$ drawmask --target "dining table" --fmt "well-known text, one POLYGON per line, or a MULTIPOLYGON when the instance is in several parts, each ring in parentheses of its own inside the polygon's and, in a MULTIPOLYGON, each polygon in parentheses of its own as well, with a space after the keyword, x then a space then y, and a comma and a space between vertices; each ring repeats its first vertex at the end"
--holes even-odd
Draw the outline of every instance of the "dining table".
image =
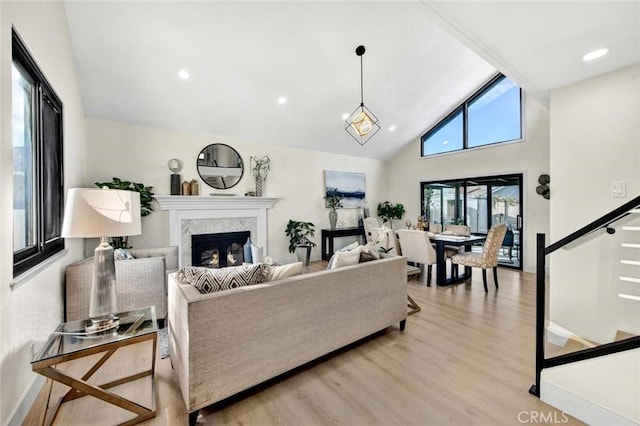
POLYGON ((429 234, 429 240, 435 244, 436 254, 436 284, 439 286, 445 286, 464 281, 471 278, 471 267, 465 266, 464 273, 454 277, 452 272, 451 276, 447 277, 445 250, 445 246, 464 247, 466 251, 471 251, 471 246, 476 243, 480 243, 486 241, 486 235, 478 235, 464 236, 441 234, 429 234))

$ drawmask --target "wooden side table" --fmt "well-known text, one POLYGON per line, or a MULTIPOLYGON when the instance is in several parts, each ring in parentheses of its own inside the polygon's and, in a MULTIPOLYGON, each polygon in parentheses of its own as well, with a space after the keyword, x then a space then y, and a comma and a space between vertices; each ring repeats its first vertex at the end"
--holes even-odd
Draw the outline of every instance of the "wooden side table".
POLYGON ((157 324, 154 306, 116 314, 120 321, 119 328, 104 332, 89 334, 85 332, 85 325, 89 320, 74 321, 60 324, 50 336, 44 346, 32 359, 32 370, 47 377, 70 387, 69 391, 56 402, 47 424, 52 424, 62 403, 86 396, 91 396, 136 414, 136 416, 120 425, 132 425, 156 417, 155 376, 155 357, 157 341, 157 324), (99 385, 91 385, 88 381, 119 348, 148 341, 153 341, 152 348, 151 367, 147 370, 99 385), (110 388, 142 378, 151 376, 152 407, 146 407, 107 390, 110 388), (60 364, 103 352, 103 356, 81 377, 73 377, 57 368, 60 364))
POLYGON ((322 254, 322 260, 329 260, 334 252, 334 238, 340 237, 351 236, 358 236, 365 237, 364 227, 351 227, 347 228, 342 228, 333 230, 327 229, 321 229, 321 236, 322 240, 321 244, 322 254))

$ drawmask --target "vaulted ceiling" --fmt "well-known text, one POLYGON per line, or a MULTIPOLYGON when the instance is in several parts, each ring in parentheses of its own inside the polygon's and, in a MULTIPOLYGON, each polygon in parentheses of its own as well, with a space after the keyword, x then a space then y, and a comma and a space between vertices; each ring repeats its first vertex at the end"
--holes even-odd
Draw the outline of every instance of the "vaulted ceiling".
POLYGON ((637 2, 447 2, 401 1, 376 2, 290 1, 286 2, 154 1, 83 2, 70 0, 65 3, 85 113, 90 117, 210 134, 213 142, 274 144, 388 160, 420 135, 499 69, 544 103, 550 89, 640 61, 639 11, 637 2), (363 148, 344 131, 343 114, 352 112, 360 103, 360 63, 354 48, 364 44, 364 102, 380 119, 382 129, 363 148), (612 47, 611 59, 585 65, 579 57, 601 43, 612 47), (191 78, 182 81, 177 72, 188 69, 191 78), (277 101, 281 96, 287 100, 281 105, 277 101))

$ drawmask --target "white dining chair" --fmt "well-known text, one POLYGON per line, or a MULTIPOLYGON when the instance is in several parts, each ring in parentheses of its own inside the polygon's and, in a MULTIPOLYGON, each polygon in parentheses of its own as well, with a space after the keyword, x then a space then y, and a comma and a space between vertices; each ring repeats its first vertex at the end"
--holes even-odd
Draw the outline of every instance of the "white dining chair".
POLYGON ((402 255, 407 258, 407 261, 416 263, 418 267, 425 265, 427 266, 427 286, 431 285, 432 267, 437 261, 436 252, 429 240, 428 232, 413 230, 401 229, 396 231, 397 236, 402 250, 402 255))

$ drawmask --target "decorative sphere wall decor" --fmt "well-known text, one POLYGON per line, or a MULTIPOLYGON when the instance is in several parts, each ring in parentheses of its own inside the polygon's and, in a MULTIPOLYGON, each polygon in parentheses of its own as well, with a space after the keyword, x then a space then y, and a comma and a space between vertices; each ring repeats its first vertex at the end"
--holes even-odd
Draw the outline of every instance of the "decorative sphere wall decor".
POLYGON ((536 193, 537 193, 542 196, 546 199, 550 199, 550 189, 548 184, 550 183, 550 176, 547 174, 541 174, 538 179, 538 181, 540 184, 536 189, 536 193))

